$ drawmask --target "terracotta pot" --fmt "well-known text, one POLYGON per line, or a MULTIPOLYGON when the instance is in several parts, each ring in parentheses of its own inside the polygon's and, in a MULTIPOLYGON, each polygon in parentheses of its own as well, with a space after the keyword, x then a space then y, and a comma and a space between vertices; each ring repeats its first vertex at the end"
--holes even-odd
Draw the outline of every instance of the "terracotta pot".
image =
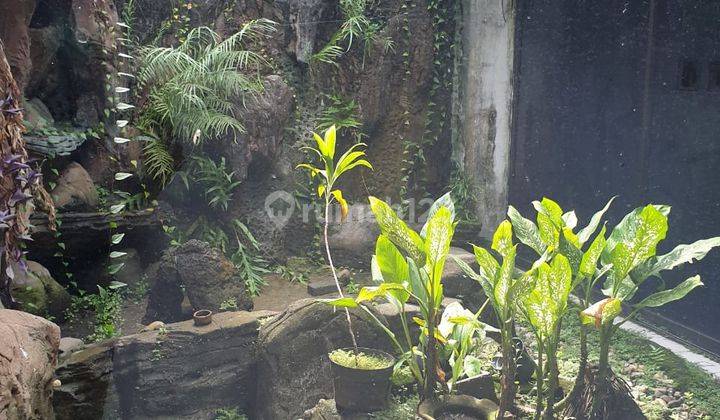
POLYGON ((210 324, 212 321, 212 311, 208 310, 197 310, 193 315, 194 324, 197 326, 202 326, 210 324))

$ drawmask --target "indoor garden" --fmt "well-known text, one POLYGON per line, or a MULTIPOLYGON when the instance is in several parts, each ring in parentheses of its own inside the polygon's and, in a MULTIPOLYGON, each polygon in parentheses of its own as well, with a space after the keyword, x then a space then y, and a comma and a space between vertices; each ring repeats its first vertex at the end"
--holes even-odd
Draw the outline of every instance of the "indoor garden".
POLYGON ((563 419, 567 420, 720 419, 720 227, 719 149, 716 135, 720 122, 720 2, 651 0, 614 2, 469 0, 22 0, 0 2, 0 381, 0 420, 60 419, 337 420, 563 419))

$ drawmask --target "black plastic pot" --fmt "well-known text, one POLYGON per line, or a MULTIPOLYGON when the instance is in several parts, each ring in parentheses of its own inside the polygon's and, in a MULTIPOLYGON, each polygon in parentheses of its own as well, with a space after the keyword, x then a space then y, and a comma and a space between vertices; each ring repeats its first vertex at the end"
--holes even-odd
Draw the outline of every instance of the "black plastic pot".
POLYGON ((440 420, 458 418, 478 420, 495 420, 498 408, 496 404, 487 399, 479 399, 466 395, 446 395, 437 400, 424 400, 418 407, 417 413, 419 418, 425 420, 440 420))
MULTIPOLYGON (((391 376, 395 359, 392 355, 379 350, 366 348, 358 348, 359 351, 365 354, 386 358, 391 361, 389 367, 377 370, 371 370, 350 368, 337 364, 331 360, 335 397, 335 401, 338 411, 345 412, 370 412, 377 411, 387 408, 391 389, 391 376)), ((353 352, 353 348, 346 348, 341 350, 353 352)))

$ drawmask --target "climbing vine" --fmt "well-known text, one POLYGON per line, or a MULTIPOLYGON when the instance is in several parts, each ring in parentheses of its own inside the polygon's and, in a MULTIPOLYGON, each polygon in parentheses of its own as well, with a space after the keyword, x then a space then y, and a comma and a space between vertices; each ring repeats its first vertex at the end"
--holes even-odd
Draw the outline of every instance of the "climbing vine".
MULTIPOLYGON (((407 201, 410 197, 421 198, 431 195, 429 191, 418 189, 430 184, 427 171, 423 170, 427 165, 426 155, 438 142, 442 136, 446 136, 449 128, 449 100, 452 90, 453 66, 455 50, 454 39, 455 25, 454 21, 458 3, 451 0, 429 0, 427 8, 432 21, 432 71, 429 91, 428 91, 423 134, 419 140, 404 140, 403 171, 401 197, 407 201)), ((406 12, 403 23, 403 32, 409 40, 409 31, 406 12)), ((405 51, 403 56, 407 74, 409 75, 409 52, 405 51)), ((411 0, 407 0, 403 7, 414 6, 411 0)), ((407 118, 404 124, 409 125, 407 118)))

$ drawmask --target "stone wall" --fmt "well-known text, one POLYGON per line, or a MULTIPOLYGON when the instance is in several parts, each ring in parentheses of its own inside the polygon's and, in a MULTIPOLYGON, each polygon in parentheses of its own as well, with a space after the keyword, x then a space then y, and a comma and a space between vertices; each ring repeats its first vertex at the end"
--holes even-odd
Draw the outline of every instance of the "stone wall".
POLYGON ((234 407, 245 410, 253 403, 255 386, 254 349, 261 318, 272 314, 265 312, 226 312, 213 315, 213 324, 205 327, 195 327, 192 321, 169 324, 165 327, 91 345, 72 354, 60 364, 56 373, 63 385, 55 391, 54 403, 57 419, 96 419, 107 418, 138 419, 161 418, 187 419, 208 418, 219 408, 234 407))

